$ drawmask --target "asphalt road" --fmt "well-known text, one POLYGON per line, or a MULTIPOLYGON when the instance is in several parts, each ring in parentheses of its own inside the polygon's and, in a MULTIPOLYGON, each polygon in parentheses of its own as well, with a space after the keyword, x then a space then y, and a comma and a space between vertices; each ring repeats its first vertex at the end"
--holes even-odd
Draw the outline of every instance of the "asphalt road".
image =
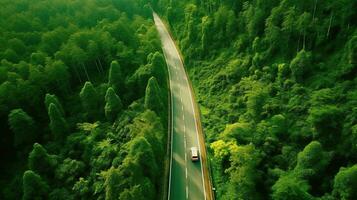
POLYGON ((163 50, 168 67, 171 93, 172 124, 170 174, 168 197, 169 200, 183 200, 187 199, 194 200, 206 200, 206 192, 205 192, 203 171, 201 163, 201 153, 199 153, 200 157, 200 161, 192 162, 189 149, 194 146, 200 149, 198 131, 195 117, 194 100, 191 94, 191 90, 185 71, 184 67, 177 49, 169 33, 159 17, 154 12, 154 20, 161 39, 163 50))

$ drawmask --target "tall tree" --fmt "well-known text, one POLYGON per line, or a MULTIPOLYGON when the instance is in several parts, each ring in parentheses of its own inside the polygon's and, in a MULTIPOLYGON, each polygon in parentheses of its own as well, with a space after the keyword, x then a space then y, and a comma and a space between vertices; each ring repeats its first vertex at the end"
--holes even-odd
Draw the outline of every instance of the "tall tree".
POLYGON ((145 96, 145 108, 149 109, 156 112, 159 115, 161 115, 163 110, 165 109, 163 104, 162 101, 162 94, 159 86, 157 81, 155 77, 151 77, 148 82, 146 89, 145 96))
POLYGON ((35 141, 37 136, 36 132, 35 123, 33 119, 25 112, 21 109, 15 109, 10 112, 10 113, 8 117, 10 128, 13 132, 14 134, 14 146, 16 147, 20 147, 23 145, 27 144, 31 144, 35 141))
POLYGON ((62 114, 56 105, 52 103, 51 102, 48 109, 48 113, 50 120, 50 125, 49 123, 50 128, 55 140, 62 141, 65 139, 69 132, 69 129, 66 121, 62 114))
POLYGON ((119 93, 123 92, 124 82, 124 78, 122 72, 121 67, 117 61, 112 61, 109 71, 109 85, 113 88, 115 92, 121 94, 119 93))
POLYGON ((292 73, 292 75, 295 80, 300 83, 308 76, 311 71, 311 53, 304 50, 301 50, 301 51, 297 53, 296 57, 292 60, 290 64, 290 68, 292 73))
POLYGON ((45 96, 45 105, 48 112, 48 110, 51 103, 52 103, 57 107, 60 112, 62 116, 65 116, 65 113, 63 108, 61 104, 56 95, 52 95, 48 93, 45 96))
POLYGON ((83 87, 80 93, 80 96, 83 108, 84 108, 87 114, 88 119, 93 120, 98 116, 99 105, 99 101, 98 94, 91 82, 86 82, 83 87))
POLYGON ((48 197, 49 187, 47 183, 41 178, 41 176, 30 170, 28 170, 24 172, 23 179, 23 195, 22 200, 36 200, 47 199, 48 197))
POLYGON ((109 87, 107 90, 105 97, 106 104, 104 110, 105 108, 105 115, 108 120, 111 121, 115 120, 116 117, 122 109, 123 107, 121 100, 112 87, 109 87))
POLYGON ((49 176, 53 172, 53 168, 57 165, 57 161, 55 157, 51 155, 48 154, 46 149, 41 145, 37 143, 33 144, 33 149, 30 153, 28 159, 28 163, 29 169, 41 175, 49 176))
POLYGON ((357 197, 357 189, 356 191, 357 185, 357 165, 353 165, 353 166, 348 168, 342 167, 335 177, 334 181, 334 185, 333 192, 339 199, 344 200, 349 200, 356 199, 357 197))
POLYGON ((118 191, 120 185, 121 179, 121 178, 118 173, 118 170, 113 167, 112 167, 107 171, 105 173, 105 180, 104 184, 105 190, 105 200, 114 200, 118 199, 119 194, 118 191))
POLYGON ((300 178, 298 178, 295 174, 291 173, 287 173, 289 174, 283 175, 281 176, 272 187, 272 198, 275 200, 311 200, 314 198, 307 192, 310 188, 309 184, 304 180, 300 178))

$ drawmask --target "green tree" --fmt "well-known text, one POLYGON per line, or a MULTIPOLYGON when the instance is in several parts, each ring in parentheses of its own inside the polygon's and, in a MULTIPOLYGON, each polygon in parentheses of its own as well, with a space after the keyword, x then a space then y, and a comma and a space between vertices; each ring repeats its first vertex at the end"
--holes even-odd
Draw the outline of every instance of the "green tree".
POLYGON ((36 140, 37 136, 35 124, 34 120, 25 112, 21 109, 15 109, 10 112, 10 113, 8 117, 10 128, 14 134, 14 146, 16 147, 20 147, 27 144, 31 144, 36 140))
POLYGON ((309 73, 312 71, 311 54, 310 52, 306 52, 305 50, 301 50, 301 51, 297 53, 296 57, 291 61, 290 65, 290 69, 292 73, 293 79, 294 77, 295 81, 300 82, 304 81, 307 76, 309 76, 309 73))
POLYGON ((58 110, 64 118, 65 114, 64 110, 59 100, 56 95, 53 94, 53 95, 47 93, 45 96, 45 105, 48 112, 50 110, 48 110, 51 103, 52 103, 56 106, 58 110))
POLYGON ((52 103, 50 103, 48 110, 48 114, 50 119, 50 123, 49 126, 53 135, 55 140, 62 141, 65 139, 69 132, 69 129, 66 121, 62 114, 56 105, 52 103))
POLYGON ((47 86, 56 90, 61 94, 63 95, 63 96, 68 94, 69 82, 70 75, 68 71, 68 67, 61 61, 52 61, 54 62, 49 62, 45 65, 45 69, 46 80, 49 86, 47 86))
POLYGON ((54 168, 57 164, 57 159, 53 156, 48 154, 46 149, 41 145, 37 143, 33 144, 33 149, 30 153, 28 159, 28 163, 29 169, 41 175, 44 175, 49 176, 53 172, 54 168))
POLYGON ((339 131, 340 133, 341 126, 341 122, 343 119, 343 112, 337 106, 333 105, 328 105, 326 106, 322 106, 314 107, 310 108, 309 113, 308 119, 307 120, 313 125, 316 130, 316 132, 314 132, 314 137, 318 139, 323 143, 332 144, 337 142, 340 136, 339 131))
POLYGON ((109 76, 108 81, 109 79, 109 85, 113 88, 115 92, 120 94, 121 93, 123 92, 124 84, 124 79, 121 67, 117 61, 112 61, 110 67, 109 72, 109 76))
POLYGON ((80 92, 80 96, 83 108, 84 108, 87 113, 87 115, 88 119, 93 120, 97 118, 99 106, 99 101, 98 94, 91 82, 86 82, 80 92))
POLYGON ((155 199, 155 195, 154 190, 155 192, 154 186, 151 181, 147 178, 145 177, 143 181, 141 181, 141 184, 138 184, 128 189, 126 189, 120 194, 119 199, 128 200, 133 199, 140 200, 155 199))
POLYGON ((302 152, 299 153, 297 159, 297 164, 295 168, 300 175, 301 173, 305 176, 309 177, 310 176, 319 177, 323 174, 325 169, 329 163, 330 159, 330 157, 328 153, 324 152, 320 143, 316 141, 313 141, 307 145, 302 152))
POLYGON ((23 195, 22 199, 25 200, 44 200, 48 198, 49 187, 47 183, 41 178, 41 176, 30 170, 28 170, 24 172, 23 179, 23 195))
POLYGON ((119 175, 118 170, 113 167, 112 167, 107 171, 105 173, 105 180, 104 184, 105 190, 105 199, 108 200, 114 200, 118 199, 119 193, 118 191, 120 183, 121 183, 121 178, 119 175))
POLYGON ((121 100, 112 87, 109 87, 107 90, 105 97, 106 104, 104 109, 105 111, 105 115, 108 120, 111 121, 115 120, 118 115, 121 111, 123 107, 121 100))
POLYGON ((352 37, 349 43, 349 53, 348 55, 349 59, 349 63, 353 66, 351 67, 356 68, 357 66, 357 36, 353 36, 355 37, 352 37))
POLYGON ((356 192, 357 184, 357 165, 354 165, 348 168, 342 167, 335 177, 334 182, 333 193, 338 199, 345 200, 349 200, 356 199, 357 197, 357 190, 356 192))
POLYGON ((162 111, 165 109, 163 104, 162 101, 162 94, 159 86, 155 77, 151 77, 148 82, 146 89, 145 96, 145 104, 144 102, 145 108, 146 108, 151 110, 159 114, 162 114, 162 111))
POLYGON ((311 200, 314 198, 307 192, 310 188, 309 184, 305 181, 304 180, 299 178, 293 173, 287 173, 289 174, 282 175, 276 182, 272 187, 272 199, 275 200, 311 200))
POLYGON ((261 199, 261 195, 257 192, 257 184, 260 178, 258 173, 257 173, 256 169, 260 161, 259 155, 257 151, 254 146, 255 145, 249 144, 251 145, 240 146, 236 146, 231 149, 231 158, 230 156, 231 166, 224 172, 229 173, 229 183, 226 194, 224 194, 223 199, 248 199, 250 200, 261 199))
POLYGON ((64 181, 67 184, 73 184, 75 180, 77 180, 82 173, 84 172, 85 164, 81 161, 76 160, 68 158, 65 158, 62 163, 58 165, 58 166, 55 171, 55 175, 56 179, 64 181))
POLYGON ((166 79, 166 62, 163 55, 159 52, 155 52, 151 57, 151 60, 149 55, 149 63, 152 65, 153 69, 153 73, 152 75, 157 78, 159 83, 165 87, 166 79))
POLYGON ((208 49, 210 45, 210 42, 212 38, 211 32, 212 28, 212 19, 208 16, 206 16, 202 18, 201 27, 201 43, 202 53, 203 57, 206 57, 207 52, 208 54, 208 49))

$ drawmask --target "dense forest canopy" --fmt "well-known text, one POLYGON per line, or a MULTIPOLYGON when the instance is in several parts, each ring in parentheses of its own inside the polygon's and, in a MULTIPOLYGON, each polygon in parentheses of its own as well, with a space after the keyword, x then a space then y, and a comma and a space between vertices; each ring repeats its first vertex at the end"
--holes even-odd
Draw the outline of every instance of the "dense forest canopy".
POLYGON ((165 148, 167 141, 167 76, 166 65, 152 17, 151 5, 166 21, 181 48, 200 106, 216 198, 224 200, 242 199, 305 200, 357 200, 357 2, 353 0, 104 0, 82 0, 1 0, 0 5, 0 134, 0 199, 161 199, 163 194, 165 148))
POLYGON ((93 1, 75 0, 33 0, 1 0, 0 5, 0 160, 1 165, 0 186, 1 190, 0 199, 158 199, 162 196, 163 170, 163 158, 165 153, 167 129, 167 82, 166 67, 153 21, 150 7, 143 2, 134 0, 97 0, 93 1))
POLYGON ((156 0, 151 3, 167 20, 182 50, 199 102, 203 119, 203 125, 209 149, 211 167, 217 199, 253 199, 295 200, 315 199, 332 200, 336 199, 350 200, 357 199, 357 23, 357 2, 353 0, 220 0, 156 0))

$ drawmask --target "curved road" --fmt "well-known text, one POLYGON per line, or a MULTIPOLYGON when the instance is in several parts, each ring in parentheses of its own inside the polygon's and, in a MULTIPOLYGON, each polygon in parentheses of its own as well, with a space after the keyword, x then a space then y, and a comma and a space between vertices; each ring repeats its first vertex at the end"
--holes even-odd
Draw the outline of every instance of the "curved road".
POLYGON ((199 136, 195 115, 194 101, 191 90, 184 67, 177 49, 172 39, 165 26, 157 14, 154 13, 154 19, 162 43, 162 47, 168 67, 171 93, 171 129, 171 153, 168 198, 170 200, 183 200, 187 199, 192 200, 201 200, 212 199, 207 197, 205 187, 207 179, 204 175, 202 166, 201 157, 202 142, 199 142, 200 137, 199 136), (200 161, 195 162, 191 162, 189 149, 194 146, 199 148, 200 161))

